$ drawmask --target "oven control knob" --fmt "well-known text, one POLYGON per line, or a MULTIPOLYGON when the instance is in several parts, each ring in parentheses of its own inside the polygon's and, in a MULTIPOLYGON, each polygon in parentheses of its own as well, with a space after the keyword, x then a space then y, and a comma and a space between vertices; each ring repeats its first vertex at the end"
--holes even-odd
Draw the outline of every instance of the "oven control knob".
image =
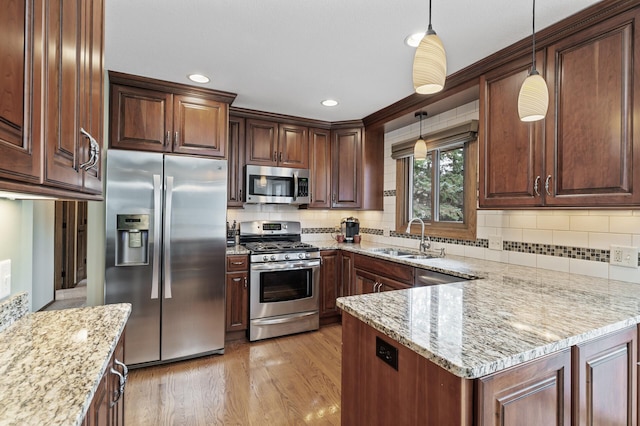
POLYGON ((268 256, 264 255, 266 256, 263 256, 263 261, 266 261, 264 262, 268 261, 269 257, 268 259, 268 256))
POLYGON ((310 258, 311 257, 310 253, 306 253, 305 256, 306 258, 310 258))
POLYGON ((299 253, 298 256, 301 260, 302 259, 304 258, 304 253, 299 253))
POLYGON ((276 259, 275 255, 271 255, 270 258, 271 261, 275 261, 276 259))
POLYGON ((285 260, 289 260, 290 258, 291 257, 287 254, 285 254, 284 257, 285 260))

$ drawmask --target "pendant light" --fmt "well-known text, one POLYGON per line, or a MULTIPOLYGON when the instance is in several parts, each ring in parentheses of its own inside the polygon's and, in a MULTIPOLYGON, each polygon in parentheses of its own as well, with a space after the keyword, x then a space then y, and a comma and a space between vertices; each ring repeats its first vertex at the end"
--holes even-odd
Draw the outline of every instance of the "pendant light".
POLYGON ((428 116, 427 112, 420 111, 415 113, 415 117, 420 117, 420 131, 419 138, 416 142, 414 146, 414 160, 425 160, 427 155, 427 147, 425 142, 422 136, 422 118, 428 116))
POLYGON ((413 82, 416 93, 421 94, 431 94, 439 92, 444 88, 446 76, 446 53, 442 42, 433 29, 431 23, 431 0, 429 0, 429 23, 427 32, 420 42, 415 52, 413 67, 413 82))
POLYGON ((533 34, 532 38, 533 42, 532 65, 531 71, 521 86, 518 98, 518 113, 521 121, 528 122, 536 121, 544 119, 546 115, 549 101, 548 90, 545 80, 536 70, 535 33, 535 0, 533 0, 533 34))

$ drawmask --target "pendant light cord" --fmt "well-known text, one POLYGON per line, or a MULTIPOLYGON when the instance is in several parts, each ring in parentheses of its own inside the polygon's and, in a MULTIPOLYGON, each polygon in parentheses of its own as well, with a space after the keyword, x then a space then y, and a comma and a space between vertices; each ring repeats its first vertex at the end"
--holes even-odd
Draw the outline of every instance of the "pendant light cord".
POLYGON ((532 55, 532 71, 536 71, 536 67, 535 46, 535 0, 533 0, 532 24, 532 40, 533 44, 532 55))
POLYGON ((431 21, 432 12, 431 11, 431 7, 432 3, 431 0, 429 0, 429 18, 428 33, 431 32, 433 32, 431 21))

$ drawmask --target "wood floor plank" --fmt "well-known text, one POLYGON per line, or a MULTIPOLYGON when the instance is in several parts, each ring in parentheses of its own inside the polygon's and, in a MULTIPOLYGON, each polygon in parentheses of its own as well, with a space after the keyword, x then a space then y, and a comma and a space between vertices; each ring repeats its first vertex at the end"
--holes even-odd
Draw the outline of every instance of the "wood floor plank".
POLYGON ((125 423, 129 425, 207 425, 340 425, 341 353, 341 326, 337 324, 324 327, 317 331, 256 342, 233 342, 226 345, 225 354, 157 366, 131 370, 125 394, 125 423))

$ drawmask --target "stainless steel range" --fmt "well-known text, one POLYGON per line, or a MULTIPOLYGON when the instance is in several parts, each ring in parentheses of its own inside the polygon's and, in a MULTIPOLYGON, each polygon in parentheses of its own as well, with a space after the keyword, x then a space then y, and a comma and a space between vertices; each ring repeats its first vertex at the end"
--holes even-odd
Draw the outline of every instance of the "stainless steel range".
POLYGON ((273 221, 253 221, 240 223, 240 241, 250 252, 250 311, 249 340, 252 341, 306 331, 319 329, 319 288, 320 256, 319 249, 308 244, 300 242, 301 227, 299 222, 273 221))

